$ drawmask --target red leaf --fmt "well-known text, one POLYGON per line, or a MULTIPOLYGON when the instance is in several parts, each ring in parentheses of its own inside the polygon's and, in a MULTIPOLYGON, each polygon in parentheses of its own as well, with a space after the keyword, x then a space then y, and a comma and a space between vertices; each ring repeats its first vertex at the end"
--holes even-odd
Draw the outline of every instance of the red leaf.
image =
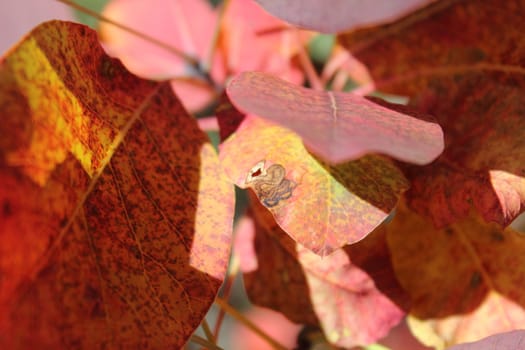
POLYGON ((180 348, 200 323, 214 299, 224 277, 228 260, 233 208, 233 191, 221 172, 216 155, 208 140, 172 93, 169 85, 142 80, 128 73, 119 62, 105 55, 99 45, 96 33, 85 27, 71 23, 49 22, 38 27, 3 60, 0 70, 0 172, 0 307, 0 349, 55 348, 180 348))
POLYGON ((239 112, 230 102, 226 94, 222 95, 219 104, 215 111, 219 127, 219 131, 221 143, 225 140, 238 129, 242 122, 245 118, 245 115, 239 112))
POLYGON ((387 2, 383 1, 337 0, 289 0, 285 1, 277 0, 255 0, 269 12, 278 17, 293 24, 310 29, 323 32, 337 32, 351 29, 355 27, 374 24, 381 22, 391 21, 400 16, 427 4, 434 0, 391 0, 387 2))
POLYGON ((408 174, 413 186, 408 195, 411 208, 430 217, 438 226, 444 226, 464 217, 473 205, 485 220, 507 225, 525 208, 525 151, 523 133, 525 126, 525 111, 522 104, 525 99, 525 79, 523 73, 523 63, 525 59, 525 38, 522 34, 523 21, 521 0, 501 2, 492 1, 441 1, 392 25, 347 34, 340 37, 340 41, 368 66, 378 88, 387 92, 410 96, 410 104, 423 111, 432 112, 446 133, 446 150, 436 162, 424 168, 412 168, 408 174))
POLYGON ((443 137, 441 129, 437 124, 426 120, 421 116, 414 117, 407 115, 408 109, 400 106, 372 100, 348 93, 317 91, 301 87, 281 80, 269 74, 253 72, 239 74, 229 84, 227 90, 228 95, 233 104, 244 113, 256 115, 280 124, 298 133, 311 150, 328 161, 334 163, 355 159, 369 153, 382 153, 404 161, 420 164, 430 163, 443 151, 443 137))

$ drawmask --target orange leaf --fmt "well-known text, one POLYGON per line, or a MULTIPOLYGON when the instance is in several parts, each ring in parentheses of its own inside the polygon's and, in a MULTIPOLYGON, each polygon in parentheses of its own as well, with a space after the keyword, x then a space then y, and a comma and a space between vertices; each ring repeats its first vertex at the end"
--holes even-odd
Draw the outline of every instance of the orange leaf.
POLYGON ((413 303, 411 314, 429 324, 445 341, 448 345, 480 339, 485 336, 496 333, 525 327, 525 296, 522 292, 523 281, 525 281, 525 263, 521 258, 525 253, 525 238, 510 229, 503 230, 496 224, 487 224, 474 215, 441 230, 435 229, 432 224, 403 206, 399 206, 394 219, 387 227, 389 244, 395 271, 401 284, 410 295, 413 303))
POLYGON ((2 121, 0 142, 0 276, 0 348, 148 348, 181 347, 199 324, 213 301, 224 276, 228 259, 233 209, 233 192, 221 172, 215 152, 207 139, 171 92, 170 84, 159 84, 139 79, 128 73, 119 62, 106 56, 98 43, 96 33, 83 26, 64 22, 49 22, 38 27, 4 58, 0 71, 0 113, 2 121))
MULTIPOLYGON (((273 308, 283 313, 293 321, 315 325, 318 321, 329 341, 339 346, 349 347, 371 343, 384 336, 403 316, 403 311, 378 289, 370 275, 352 260, 353 254, 348 250, 338 250, 328 257, 321 258, 292 241, 277 225, 267 210, 255 201, 252 201, 252 215, 254 220, 255 235, 253 242, 255 256, 251 256, 244 243, 244 257, 240 263, 248 262, 249 271, 245 270, 244 279, 249 296, 256 303, 273 308), (256 269, 249 259, 256 259, 256 269)), ((370 259, 381 260, 385 267, 390 265, 389 260, 383 260, 376 250, 372 253, 366 251, 368 244, 352 250, 356 255, 360 254, 362 263, 365 255, 370 259)))
POLYGON ((279 225, 296 241, 319 255, 326 255, 343 246, 358 241, 363 238, 384 220, 396 204, 399 196, 408 186, 402 174, 390 160, 379 156, 367 156, 360 159, 335 166, 331 166, 318 161, 307 152, 298 136, 289 130, 253 116, 247 116, 237 131, 228 138, 220 147, 220 158, 226 172, 235 184, 243 188, 249 187, 255 190, 261 200, 271 211, 279 225))
POLYGON ((522 1, 452 1, 444 0, 390 25, 343 35, 338 39, 368 66, 377 87, 386 92, 410 96, 412 106, 435 115, 446 135, 446 148, 443 154, 435 163, 423 168, 412 168, 408 174, 413 186, 408 195, 411 208, 432 218, 435 224, 444 226, 466 216, 473 205, 486 221, 494 221, 506 226, 525 209, 525 147, 523 132, 525 128, 525 112, 523 105, 525 94, 524 62, 525 58, 525 38, 519 29, 523 27, 522 1))
POLYGON ((298 133, 311 150, 333 164, 355 159, 368 153, 382 153, 404 161, 420 164, 425 164, 434 160, 443 151, 443 134, 438 124, 429 121, 423 116, 410 116, 408 110, 402 106, 365 98, 349 93, 318 91, 304 88, 287 82, 265 73, 248 72, 237 75, 229 84, 227 88, 228 95, 233 104, 244 113, 256 115, 280 124, 298 133))

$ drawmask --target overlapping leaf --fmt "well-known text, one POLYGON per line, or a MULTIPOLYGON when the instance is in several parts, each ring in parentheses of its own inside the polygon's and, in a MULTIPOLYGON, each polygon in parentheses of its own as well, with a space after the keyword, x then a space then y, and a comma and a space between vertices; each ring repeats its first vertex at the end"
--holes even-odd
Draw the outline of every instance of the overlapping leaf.
MULTIPOLYGON (((345 347, 350 347, 360 344, 369 344, 384 336, 403 316, 402 310, 380 291, 376 286, 368 271, 353 263, 353 253, 362 255, 355 260, 370 267, 364 260, 375 260, 376 267, 381 265, 381 271, 386 272, 390 266, 389 259, 385 259, 375 250, 369 251, 366 244, 357 243, 351 250, 339 250, 328 257, 322 258, 294 243, 275 222, 269 212, 257 202, 253 202, 252 215, 255 222, 254 256, 250 258, 248 250, 244 249, 244 256, 241 262, 253 259, 257 261, 256 267, 249 262, 244 275, 246 288, 252 301, 274 308, 296 322, 315 324, 317 320, 323 329, 328 340, 334 344, 345 347)), ((397 281, 393 280, 390 286, 392 291, 398 288, 397 281)), ((383 278, 384 283, 389 278, 383 278)))
POLYGON ((333 0, 290 0, 286 1, 274 0, 255 0, 271 13, 284 20, 302 27, 323 32, 338 32, 351 29, 358 26, 369 25, 392 20, 401 15, 433 1, 434 0, 402 0, 383 2, 385 1, 333 0))
POLYGON ((523 107, 525 96, 525 40, 522 34, 523 20, 523 1, 454 1, 444 0, 391 25, 357 32, 340 36, 340 41, 368 66, 378 88, 385 91, 410 96, 412 105, 436 116, 446 135, 446 150, 436 163, 423 168, 412 168, 408 172, 413 187, 408 194, 410 206, 417 211, 431 217, 436 225, 444 226, 467 215, 473 205, 485 219, 507 225, 525 208, 525 139, 522 134, 525 127, 525 111, 523 107))
POLYGON ((235 133, 228 138, 220 147, 220 158, 226 172, 235 184, 243 188, 253 186, 246 181, 253 175, 264 172, 271 166, 277 164, 284 168, 286 180, 294 184, 286 197, 273 204, 270 209, 279 225, 296 241, 320 255, 329 254, 338 248, 362 239, 384 220, 397 203, 398 197, 408 186, 399 169, 388 159, 373 155, 332 167, 319 161, 306 151, 299 136, 284 128, 253 116, 247 116, 235 133))
POLYGON ((140 80, 127 72, 119 62, 106 56, 98 44, 96 33, 83 26, 61 22, 49 22, 37 28, 3 60, 0 72, 0 184, 0 310, 0 348, 158 348, 182 346, 205 315, 222 281, 227 265, 233 206, 233 193, 223 176, 213 149, 207 139, 171 92, 169 85, 140 80))
POLYGON ((372 100, 348 93, 317 91, 301 87, 287 82, 265 73, 248 72, 237 75, 228 85, 227 94, 233 104, 244 113, 256 115, 280 124, 298 133, 309 148, 315 153, 330 162, 337 163, 355 159, 368 153, 382 153, 404 161, 425 165, 435 159, 443 151, 443 135, 440 126, 420 115, 411 116, 409 110, 401 106, 372 100))
POLYGON ((474 215, 441 230, 435 229, 431 223, 403 206, 398 206, 395 218, 388 226, 388 239, 395 271, 400 282, 410 295, 412 300, 411 314, 429 324, 434 330, 448 345, 469 341, 474 341, 491 334, 525 327, 525 297, 522 291, 525 279, 525 263, 521 257, 525 254, 525 237, 509 229, 503 230, 495 223, 487 224, 474 215))

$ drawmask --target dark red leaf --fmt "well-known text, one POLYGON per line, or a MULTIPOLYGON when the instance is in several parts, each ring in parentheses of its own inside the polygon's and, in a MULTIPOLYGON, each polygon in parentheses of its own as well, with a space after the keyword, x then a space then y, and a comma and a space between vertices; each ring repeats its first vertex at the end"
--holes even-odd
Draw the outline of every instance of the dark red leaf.
POLYGON ((525 38, 522 34, 524 5, 522 0, 500 1, 455 1, 443 0, 391 25, 342 35, 339 39, 356 56, 368 66, 378 88, 383 91, 410 96, 410 105, 435 116, 445 132, 446 148, 443 154, 435 163, 423 168, 413 167, 408 172, 413 187, 408 194, 410 207, 432 218, 435 224, 444 226, 464 217, 473 206, 486 220, 508 225, 525 207, 525 144, 523 134, 525 127, 525 77, 524 73, 525 51, 525 38))

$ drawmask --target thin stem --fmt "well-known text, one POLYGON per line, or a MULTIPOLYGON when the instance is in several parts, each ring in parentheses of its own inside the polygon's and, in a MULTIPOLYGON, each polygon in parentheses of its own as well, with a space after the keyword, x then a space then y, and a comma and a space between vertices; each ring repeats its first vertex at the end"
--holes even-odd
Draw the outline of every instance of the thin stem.
POLYGON ((213 333, 212 332, 210 327, 206 319, 203 319, 202 323, 201 321, 201 326, 205 334, 208 341, 212 343, 216 344, 216 339, 213 333))
POLYGON ((222 348, 207 340, 195 334, 191 336, 190 341, 194 343, 202 346, 208 348, 206 349, 219 350, 223 350, 222 348))
POLYGON ((218 16, 216 25, 214 29, 213 36, 208 51, 207 56, 203 63, 201 68, 204 72, 209 73, 213 64, 213 59, 217 46, 221 31, 222 25, 226 11, 227 7, 229 6, 230 0, 224 0, 221 4, 218 12, 218 16))
POLYGON ((287 350, 287 348, 277 342, 268 335, 234 308, 227 303, 227 302, 219 297, 215 301, 216 304, 233 318, 240 322, 263 339, 275 349, 278 350, 287 350))
MULTIPOLYGON (((232 290, 233 284, 238 273, 240 265, 238 257, 234 254, 229 268, 227 280, 225 282, 223 291, 223 296, 224 300, 229 300, 230 295, 232 290)), ((214 329, 214 339, 218 340, 220 330, 224 319, 225 313, 224 309, 221 308, 217 317, 214 329)))
POLYGON ((299 59, 304 71, 311 86, 314 90, 323 91, 324 87, 311 61, 309 56, 306 51, 300 39, 299 30, 297 29, 295 30, 298 47, 298 51, 299 59))
POLYGON ((178 57, 184 60, 188 63, 197 68, 199 68, 199 61, 195 58, 166 43, 159 40, 125 25, 117 22, 102 15, 86 7, 80 5, 72 1, 68 0, 56 0, 80 11, 95 18, 99 20, 115 26, 129 33, 147 41, 164 49, 178 57))

